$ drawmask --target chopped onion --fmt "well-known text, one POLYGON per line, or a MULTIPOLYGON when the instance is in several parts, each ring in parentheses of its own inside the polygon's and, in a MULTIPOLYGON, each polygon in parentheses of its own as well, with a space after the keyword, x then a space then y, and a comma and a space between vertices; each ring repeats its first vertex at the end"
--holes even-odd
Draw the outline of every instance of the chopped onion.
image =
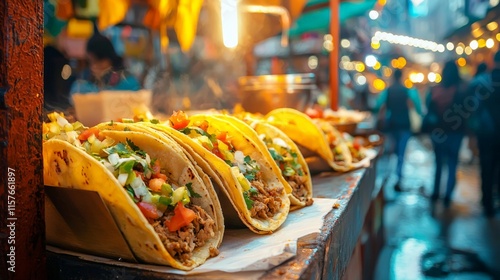
POLYGON ((152 203, 152 197, 150 193, 148 192, 146 187, 144 187, 145 192, 142 196, 142 200, 143 202, 152 203))
POLYGON ((151 163, 151 159, 149 155, 150 154, 146 154, 146 158, 145 159, 148 165, 152 164, 151 163))
POLYGON ((66 132, 66 133, 68 140, 68 142, 73 143, 74 143, 76 139, 77 140, 78 135, 76 131, 70 131, 66 132))
POLYGON ((88 137, 87 141, 92 144, 97 138, 96 137, 94 134, 92 134, 88 137))
POLYGON ((289 146, 283 139, 279 138, 273 138, 273 144, 280 146, 280 147, 289 148, 289 146))
POLYGON ((114 166, 118 164, 120 160, 120 158, 118 154, 117 153, 113 153, 108 156, 108 161, 114 166))
POLYGON ((235 159, 237 163, 242 163, 242 164, 244 163, 244 159, 245 157, 243 153, 244 152, 238 151, 237 150, 234 154, 235 159))
POLYGON ((260 121, 254 120, 256 121, 253 121, 250 125, 254 130, 255 128, 259 122, 260 121))
POLYGON ((143 185, 144 185, 144 184, 141 178, 140 177, 136 177, 130 184, 130 186, 134 189, 136 189, 143 185))
POLYGON ((57 122, 60 127, 66 127, 64 126, 70 123, 63 117, 59 115, 57 115, 56 120, 57 118, 57 122))
POLYGON ((118 178, 118 180, 121 185, 121 186, 125 186, 126 182, 128 178, 128 174, 126 173, 121 173, 123 174, 119 174, 117 180, 118 178))
POLYGON ((112 173, 115 171, 113 170, 115 170, 113 165, 112 164, 105 160, 101 160, 101 162, 106 168, 107 169, 112 173))
POLYGON ((131 161, 135 161, 135 159, 130 157, 126 158, 119 158, 115 165, 114 166, 118 168, 121 165, 126 162, 131 161))

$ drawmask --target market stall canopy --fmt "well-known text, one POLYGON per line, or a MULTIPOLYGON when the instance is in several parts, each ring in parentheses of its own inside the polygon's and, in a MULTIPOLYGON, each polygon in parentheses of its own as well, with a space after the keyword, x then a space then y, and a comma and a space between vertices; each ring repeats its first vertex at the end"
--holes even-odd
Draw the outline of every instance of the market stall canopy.
MULTIPOLYGON (((202 8, 208 10, 210 15, 210 23, 203 29, 210 29, 209 34, 220 36, 220 1, 185 0, 61 0, 44 0, 45 18, 45 30, 53 36, 57 36, 71 19, 85 19, 96 21, 99 29, 103 30, 111 26, 121 23, 126 19, 130 9, 138 7, 146 8, 147 11, 143 17, 141 24, 150 29, 160 31, 161 43, 163 49, 167 48, 169 41, 166 30, 173 29, 177 35, 177 39, 183 51, 189 50, 200 26, 198 22, 202 8)), ((293 22, 302 12, 307 0, 240 0, 238 2, 241 27, 240 31, 244 36, 243 41, 253 44, 282 32, 282 23, 279 15, 252 11, 246 8, 251 7, 282 7, 288 11, 289 19, 293 22)))
MULTIPOLYGON (((290 30, 290 36, 297 36, 309 32, 323 32, 328 33, 330 29, 331 13, 328 0, 308 0, 303 13, 295 22, 290 30)), ((339 19, 340 23, 344 22, 348 19, 353 17, 362 15, 375 6, 376 0, 365 0, 361 1, 341 1, 339 9, 340 10, 339 19)))
POLYGON ((162 48, 166 48, 169 42, 167 34, 167 29, 174 29, 177 35, 178 40, 182 50, 185 51, 189 50, 195 38, 198 22, 199 13, 203 4, 203 0, 178 0, 174 1, 168 0, 44 0, 46 16, 54 15, 56 17, 46 19, 46 30, 56 37, 61 30, 61 21, 68 21, 75 18, 96 21, 100 31, 124 21, 130 8, 134 6, 146 6, 148 10, 143 19, 143 25, 153 30, 160 30, 160 35, 162 48))

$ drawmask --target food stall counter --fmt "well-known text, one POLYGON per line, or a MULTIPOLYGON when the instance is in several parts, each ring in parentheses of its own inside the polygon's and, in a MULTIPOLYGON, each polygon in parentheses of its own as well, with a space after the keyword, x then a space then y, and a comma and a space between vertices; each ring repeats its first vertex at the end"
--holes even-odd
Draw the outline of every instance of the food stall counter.
MULTIPOLYGON (((348 274, 361 273, 361 269, 364 265, 359 253, 362 248, 360 238, 364 232, 372 232, 364 230, 366 223, 377 224, 377 232, 381 227, 381 221, 374 223, 374 219, 381 220, 381 210, 377 211, 377 215, 371 215, 369 210, 380 197, 380 189, 375 187, 375 178, 377 159, 374 159, 370 167, 360 169, 346 173, 324 173, 313 177, 314 194, 315 198, 324 198, 337 199, 337 203, 333 203, 332 208, 324 218, 324 223, 319 233, 315 233, 302 237, 298 240, 296 256, 268 271, 255 271, 234 273, 216 272, 188 276, 163 273, 88 261, 73 256, 47 251, 47 267, 49 279, 119 279, 124 278, 139 279, 344 279, 348 274)), ((371 251, 371 255, 363 256, 373 262, 379 252, 371 251)), ((364 271, 369 276, 374 271, 364 271)))

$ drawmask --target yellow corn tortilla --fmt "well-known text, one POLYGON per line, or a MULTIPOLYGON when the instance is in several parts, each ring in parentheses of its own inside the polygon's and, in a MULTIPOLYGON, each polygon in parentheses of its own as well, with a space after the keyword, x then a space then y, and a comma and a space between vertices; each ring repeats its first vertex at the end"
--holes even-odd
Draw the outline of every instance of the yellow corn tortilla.
POLYGON ((295 143, 317 154, 335 171, 347 171, 351 169, 350 153, 347 146, 341 142, 336 143, 344 156, 345 160, 344 164, 340 165, 335 162, 333 153, 330 148, 330 144, 322 128, 313 120, 305 114, 294 109, 286 108, 280 108, 269 112, 264 118, 265 121, 278 128, 291 138, 295 143))
POLYGON ((306 202, 301 201, 292 194, 292 188, 283 176, 281 171, 269 152, 266 144, 259 139, 259 134, 264 134, 270 138, 280 138, 291 147, 291 150, 297 153, 298 162, 302 165, 307 180, 306 184, 308 192, 307 199, 312 199, 312 183, 310 173, 307 164, 298 147, 287 135, 277 128, 262 121, 248 117, 245 122, 235 117, 223 114, 214 116, 230 122, 237 126, 246 136, 252 138, 253 142, 258 143, 257 147, 271 164, 275 173, 280 179, 281 182, 285 185, 291 204, 291 210, 295 210, 306 206, 306 202))
POLYGON ((44 183, 47 185, 97 191, 102 197, 129 245, 136 258, 143 262, 152 264, 167 265, 183 270, 190 270, 204 263, 212 255, 212 250, 218 248, 222 240, 224 229, 224 224, 221 209, 213 188, 207 181, 202 179, 193 165, 172 143, 168 144, 145 133, 130 131, 101 131, 102 135, 108 136, 118 142, 124 142, 128 138, 153 158, 159 159, 163 169, 170 180, 181 186, 192 182, 192 189, 202 197, 200 198, 191 198, 192 203, 201 207, 215 222, 216 226, 214 231, 215 235, 203 246, 195 249, 193 253, 191 265, 186 265, 175 259, 169 254, 157 234, 139 209, 111 172, 98 161, 82 149, 78 148, 63 140, 53 139, 44 142, 43 146, 44 164, 44 183))
POLYGON ((271 218, 263 219, 251 217, 250 210, 247 209, 243 194, 243 188, 231 170, 230 166, 220 158, 213 154, 188 136, 164 124, 159 124, 143 123, 143 124, 168 134, 189 152, 193 153, 193 157, 201 168, 214 179, 218 180, 222 187, 222 191, 227 197, 229 201, 233 206, 242 223, 255 233, 262 234, 268 234, 277 230, 283 223, 286 219, 290 208, 290 202, 284 186, 276 174, 275 174, 271 165, 256 146, 257 144, 252 140, 247 137, 234 125, 226 121, 219 119, 214 115, 196 115, 189 117, 192 123, 204 120, 208 121, 209 125, 214 127, 221 131, 226 131, 231 139, 233 146, 238 150, 242 151, 244 155, 248 155, 259 164, 263 175, 263 179, 273 188, 283 188, 282 194, 279 196, 282 202, 280 210, 271 218))

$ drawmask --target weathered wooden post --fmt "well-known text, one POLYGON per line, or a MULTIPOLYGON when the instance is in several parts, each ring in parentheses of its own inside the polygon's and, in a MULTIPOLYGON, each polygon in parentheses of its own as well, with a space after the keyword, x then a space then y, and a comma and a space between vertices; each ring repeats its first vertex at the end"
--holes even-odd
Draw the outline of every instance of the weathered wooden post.
POLYGON ((339 46, 340 38, 340 32, 339 9, 339 0, 330 0, 330 11, 331 15, 330 28, 330 32, 332 36, 333 49, 330 53, 330 105, 331 109, 336 110, 338 109, 339 101, 339 96, 340 92, 339 87, 339 58, 340 50, 339 46))
POLYGON ((0 279, 46 279, 45 262, 44 202, 41 133, 42 129, 43 75, 43 0, 28 1, 22 0, 0 0, 0 152, 1 156, 0 169, 0 279))

